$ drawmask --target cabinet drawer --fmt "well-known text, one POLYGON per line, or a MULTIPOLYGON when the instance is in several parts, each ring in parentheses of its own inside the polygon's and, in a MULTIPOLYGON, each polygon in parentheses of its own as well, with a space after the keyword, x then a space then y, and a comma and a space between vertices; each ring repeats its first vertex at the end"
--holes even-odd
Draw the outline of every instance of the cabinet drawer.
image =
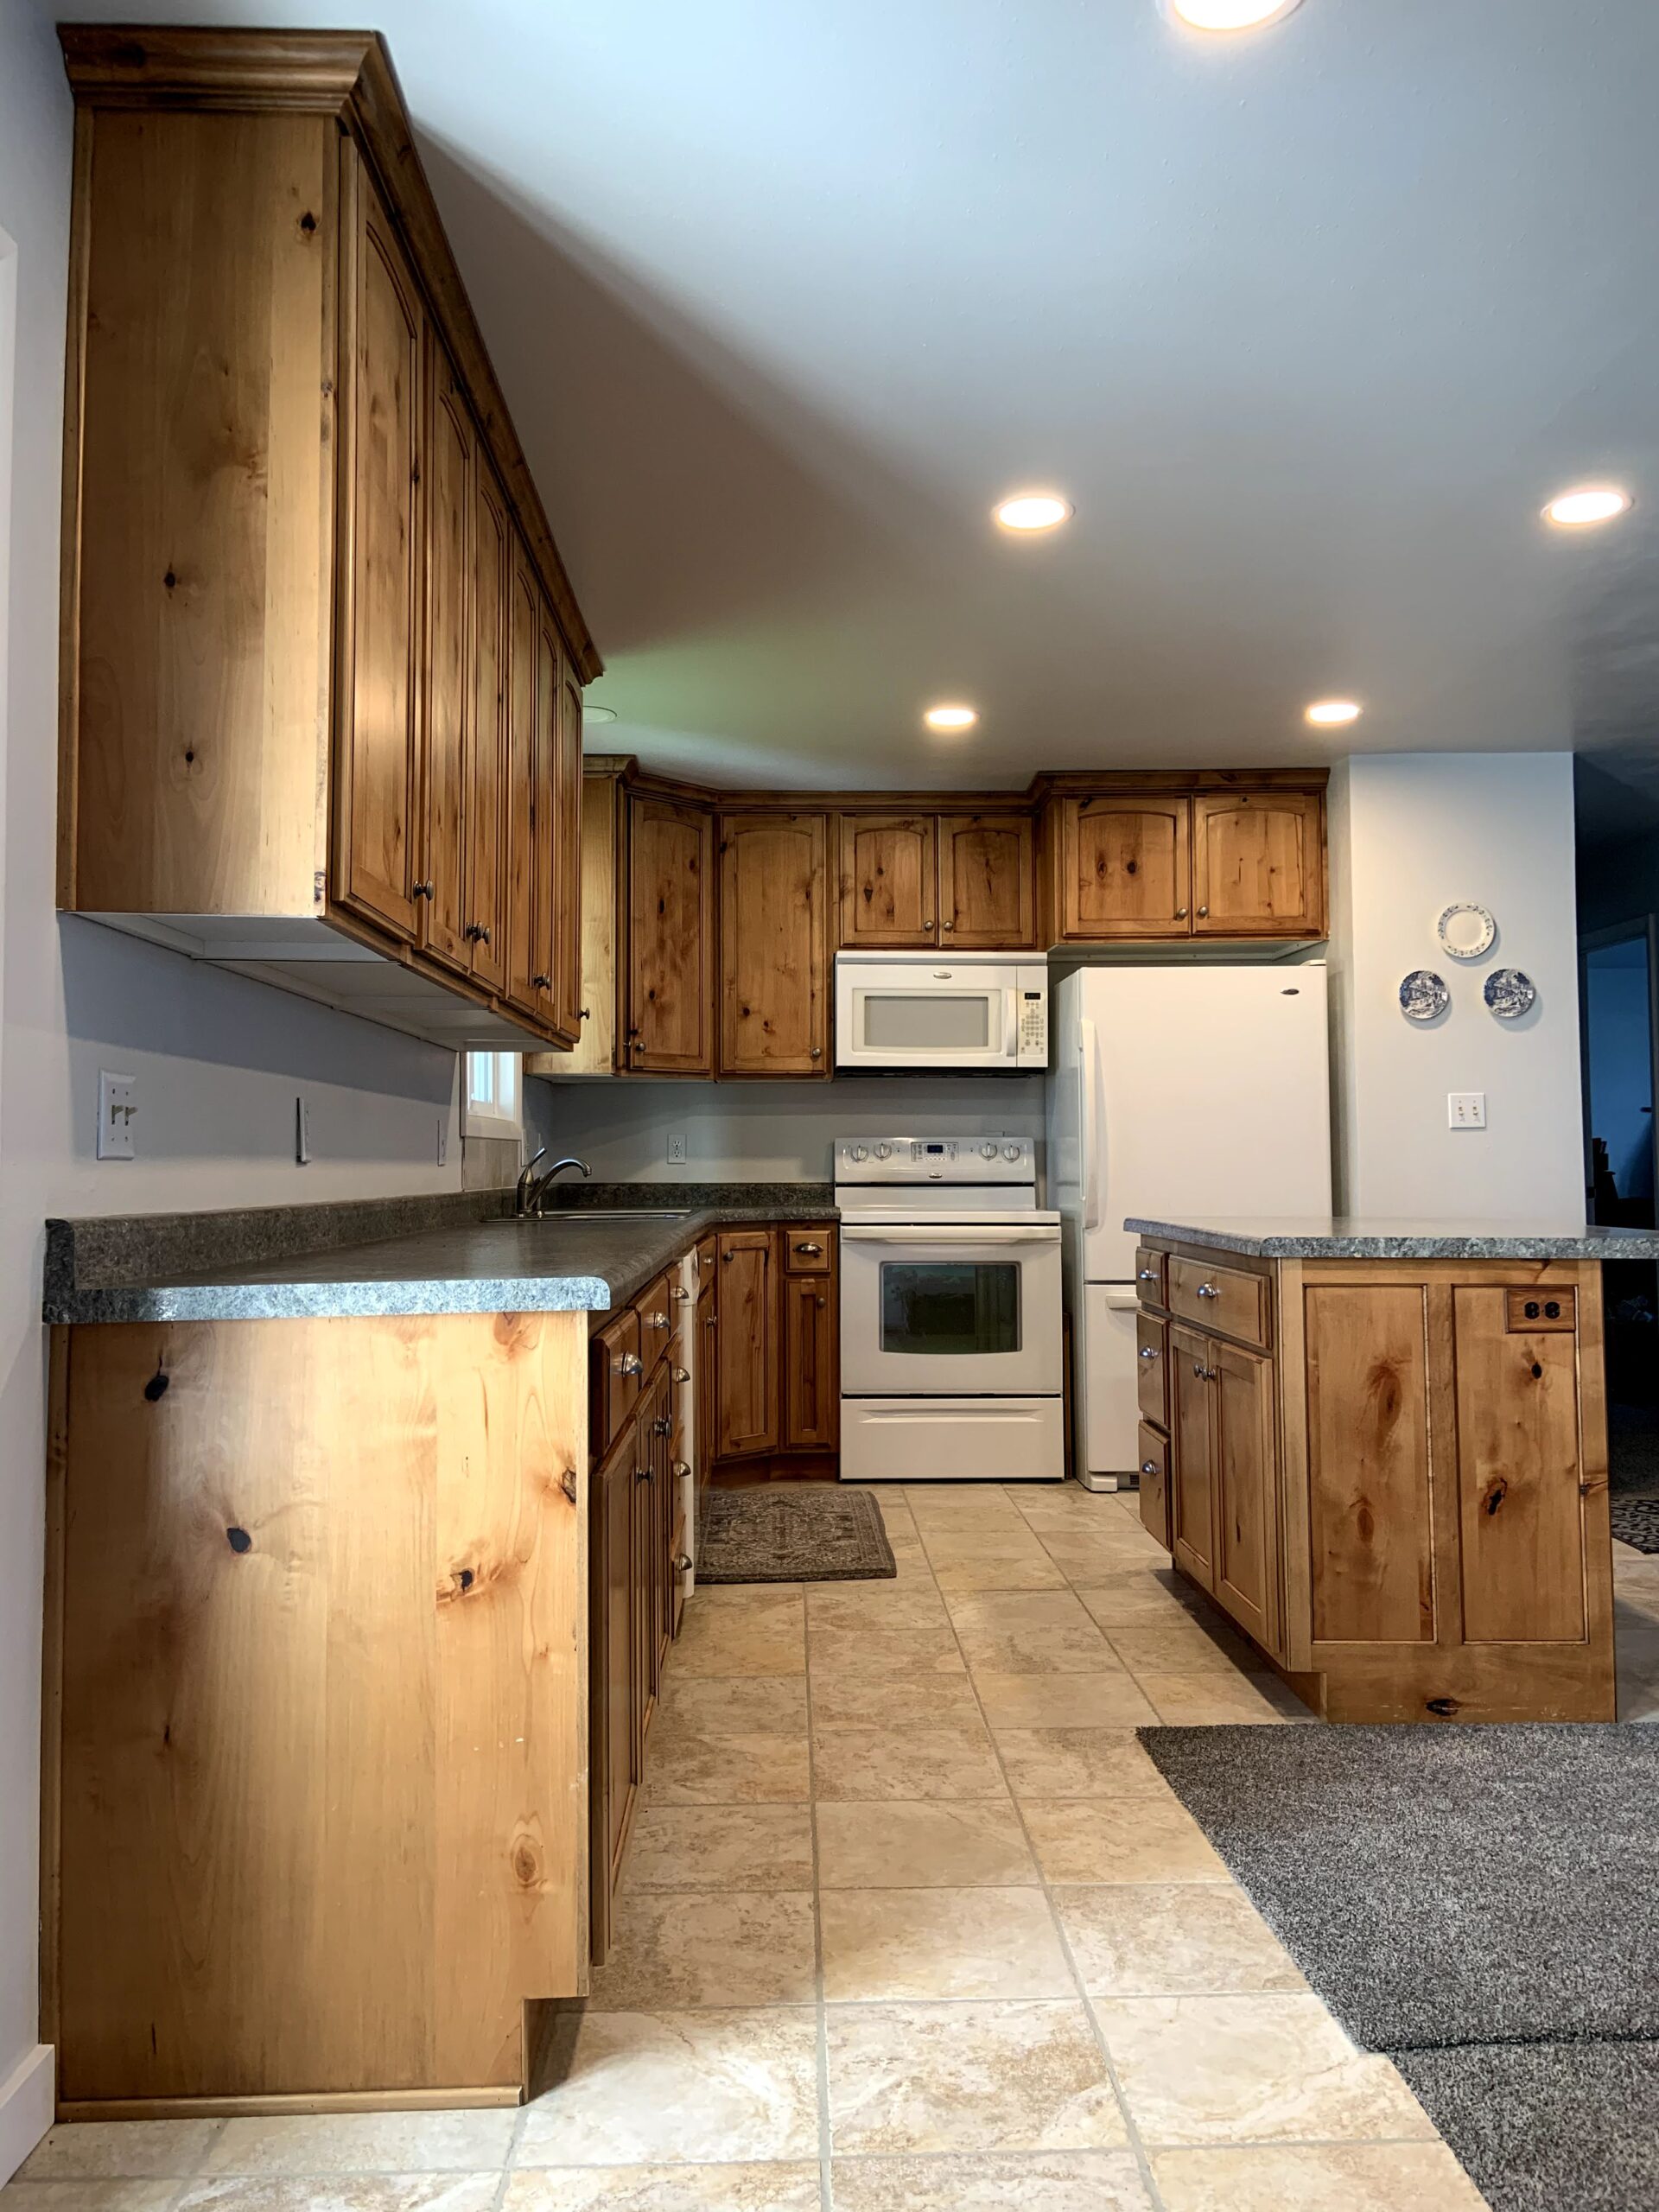
POLYGON ((1138 1468, 1141 1516, 1144 1527, 1167 1549, 1171 1545, 1168 1484, 1169 1444, 1164 1431, 1142 1421, 1138 1431, 1138 1468))
POLYGON ((1143 1313, 1136 1316, 1137 1358, 1136 1363, 1137 1401, 1141 1414, 1147 1421, 1160 1427, 1167 1426, 1167 1324, 1143 1313))
POLYGON ((1168 1305, 1172 1313, 1209 1331, 1265 1348, 1268 1341, 1267 1279, 1236 1269, 1172 1255, 1168 1262, 1168 1305))
POLYGON ((1167 1306, 1166 1258, 1165 1254, 1140 1246, 1135 1255, 1135 1275, 1137 1296, 1141 1304, 1162 1307, 1167 1306))
POLYGON ((668 1349, 674 1325, 674 1306, 670 1295, 670 1279, 664 1275, 658 1278, 635 1300, 633 1309, 639 1319, 639 1349, 645 1375, 648 1376, 668 1349))
POLYGON ((785 1271, 791 1274, 829 1273, 834 1256, 834 1230, 818 1226, 807 1226, 784 1231, 785 1271))
POLYGON ((592 1447, 596 1457, 607 1452, 632 1412, 639 1394, 643 1363, 639 1349, 639 1325, 638 1313, 631 1308, 620 1313, 590 1337, 592 1447))

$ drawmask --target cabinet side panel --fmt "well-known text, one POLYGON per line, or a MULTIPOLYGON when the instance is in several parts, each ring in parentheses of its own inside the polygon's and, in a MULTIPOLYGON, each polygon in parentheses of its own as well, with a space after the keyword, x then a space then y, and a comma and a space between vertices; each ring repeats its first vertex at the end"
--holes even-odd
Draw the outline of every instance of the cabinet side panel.
POLYGON ((75 905, 93 912, 312 913, 318 854, 319 763, 326 753, 331 621, 332 441, 339 133, 327 118, 107 111, 97 115, 89 171, 80 462, 75 905))
POLYGON ((438 1433, 435 1585, 436 1615, 435 2064, 439 2079, 461 2084, 508 2082, 518 2072, 523 2000, 577 1994, 586 1957, 586 1644, 587 1335, 584 1315, 450 1316, 432 1324, 438 1433))
POLYGON ((1575 1334, 1572 1331, 1510 1331, 1503 1287, 1459 1287, 1454 1291, 1464 1629, 1465 1642, 1579 1642, 1586 1637, 1584 1503, 1581 1495, 1575 1334))
POLYGON ((426 1323, 325 1320, 95 1327, 76 1332, 67 1405, 62 1757, 61 2094, 68 2101, 418 2088, 433 2084, 434 1476, 436 1427, 426 1323))
POLYGON ((1309 1285, 1305 1296, 1307 1449, 1313 1636, 1316 1642, 1432 1643, 1435 1631, 1426 1291, 1420 1282, 1394 1286, 1309 1285))

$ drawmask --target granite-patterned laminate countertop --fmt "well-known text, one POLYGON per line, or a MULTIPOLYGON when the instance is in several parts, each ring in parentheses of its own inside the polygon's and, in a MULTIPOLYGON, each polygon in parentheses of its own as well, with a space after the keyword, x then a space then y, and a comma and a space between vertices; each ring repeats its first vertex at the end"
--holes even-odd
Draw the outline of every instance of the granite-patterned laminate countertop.
POLYGON ((1183 1222, 1131 1217, 1123 1223, 1127 1230, 1156 1241, 1179 1242, 1259 1257, 1283 1259, 1637 1260, 1659 1259, 1659 1231, 1558 1223, 1423 1222, 1369 1217, 1219 1217, 1183 1222))
POLYGON ((712 1227, 746 1222, 835 1219, 828 1185, 607 1186, 611 1204, 559 1205, 540 1220, 514 1219, 499 1192, 482 1198, 397 1202, 395 1232, 341 1243, 340 1229, 370 1225, 372 1211, 321 1207, 193 1217, 129 1217, 119 1222, 49 1223, 44 1319, 66 1324, 608 1310, 627 1301, 712 1227), (219 1268, 201 1262, 229 1249, 247 1255, 219 1268), (310 1235, 310 1249, 291 1249, 310 1235))

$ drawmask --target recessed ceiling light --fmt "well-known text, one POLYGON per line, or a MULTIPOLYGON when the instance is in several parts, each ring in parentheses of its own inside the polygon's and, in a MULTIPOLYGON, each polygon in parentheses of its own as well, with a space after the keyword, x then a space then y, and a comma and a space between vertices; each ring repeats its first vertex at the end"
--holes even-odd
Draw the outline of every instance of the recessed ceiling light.
POLYGON ((1211 31, 1230 31, 1262 28, 1291 13, 1300 0, 1163 0, 1168 13, 1192 28, 1211 31))
POLYGON ((617 710, 611 707, 588 702, 583 709, 583 721, 588 723, 614 723, 618 718, 617 710))
POLYGON ((1578 486, 1551 499, 1542 511, 1544 518, 1554 526, 1568 529, 1588 527, 1605 522, 1629 510, 1633 503, 1630 494, 1616 486, 1604 485, 1578 486))
POLYGON ((1338 699, 1317 701, 1306 709, 1305 718, 1309 724, 1318 727, 1334 727, 1351 723, 1358 718, 1362 710, 1358 704, 1351 701, 1338 699))
POLYGON ((1074 511, 1070 502, 1057 493, 1044 492, 1027 492, 1005 499, 994 510, 995 518, 1002 528, 1016 533, 1042 532, 1056 527, 1071 518, 1074 511))
POLYGON ((971 728, 978 720, 976 709, 964 704, 942 703, 926 709, 923 718, 928 728, 943 732, 959 732, 971 728))

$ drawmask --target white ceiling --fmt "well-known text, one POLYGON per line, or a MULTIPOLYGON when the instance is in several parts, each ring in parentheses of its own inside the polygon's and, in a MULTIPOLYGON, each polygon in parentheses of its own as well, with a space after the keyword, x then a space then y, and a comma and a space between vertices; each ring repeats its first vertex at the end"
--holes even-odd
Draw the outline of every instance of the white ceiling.
POLYGON ((388 35, 457 253, 607 671, 590 695, 620 717, 588 743, 724 779, 800 785, 1021 782, 1034 766, 1297 763, 1357 749, 1586 748, 1636 779, 1659 749, 1659 3, 1634 0, 1313 0, 1265 34, 1222 40, 1175 31, 1150 0, 434 0, 137 7, 131 1, 88 14, 255 22, 374 22, 388 35), (1536 519, 1553 491, 1603 475, 1629 482, 1641 505, 1603 533, 1562 538, 1536 519), (1064 487, 1077 516, 1052 540, 1012 542, 988 524, 993 499, 1033 481, 1064 487), (982 719, 968 740, 928 736, 919 710, 944 696, 973 701, 982 719), (1302 704, 1335 691, 1366 702, 1355 733, 1306 730, 1302 704))

